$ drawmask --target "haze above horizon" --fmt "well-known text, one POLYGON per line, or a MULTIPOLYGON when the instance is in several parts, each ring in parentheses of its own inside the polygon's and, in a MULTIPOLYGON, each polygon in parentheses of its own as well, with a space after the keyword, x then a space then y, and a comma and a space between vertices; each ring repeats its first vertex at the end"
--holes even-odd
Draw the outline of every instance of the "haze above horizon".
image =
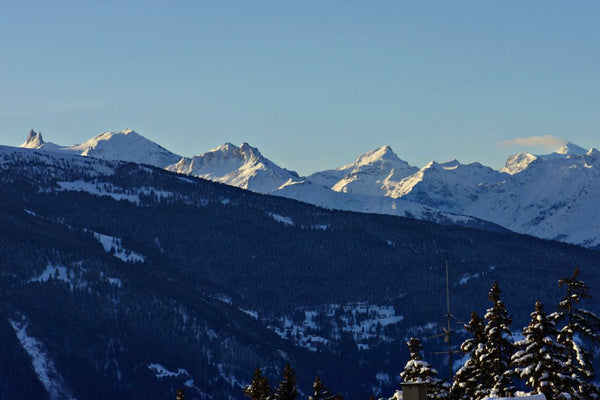
POLYGON ((422 167, 431 159, 441 162, 456 158, 465 163, 478 161, 498 169, 510 154, 522 151, 541 153, 553 151, 567 140, 585 148, 599 145, 597 128, 600 124, 600 27, 597 23, 600 7, 599 2, 422 2, 411 4, 396 2, 227 2, 211 4, 200 2, 52 2, 32 1, 7 3, 0 18, 0 41, 2 52, 0 67, 0 144, 18 146, 31 128, 43 132, 45 140, 65 145, 82 142, 102 132, 130 128, 176 153, 189 157, 225 143, 250 143, 276 163, 304 174, 350 163, 358 155, 386 144, 410 164, 422 167))

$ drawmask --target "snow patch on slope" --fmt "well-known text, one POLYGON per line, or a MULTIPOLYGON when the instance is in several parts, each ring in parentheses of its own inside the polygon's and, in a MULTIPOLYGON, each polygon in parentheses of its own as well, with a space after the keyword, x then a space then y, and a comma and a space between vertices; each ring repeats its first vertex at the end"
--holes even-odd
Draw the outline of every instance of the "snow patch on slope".
POLYGON ((169 370, 161 364, 155 363, 147 364, 147 368, 154 373, 156 378, 160 379, 184 376, 191 376, 184 368, 180 368, 175 372, 169 370))
POLYGON ((81 267, 80 263, 75 263, 69 268, 62 265, 56 265, 48 262, 44 270, 39 274, 33 277, 26 282, 31 283, 46 283, 52 281, 61 281, 69 284, 69 290, 72 291, 76 289, 80 290, 88 287, 88 282, 83 277, 83 273, 81 273, 86 271, 81 267))
POLYGON ((79 191, 88 193, 93 195, 104 196, 108 196, 118 201, 124 200, 139 205, 140 203, 140 195, 148 196, 153 195, 160 201, 175 197, 174 193, 149 187, 144 187, 138 188, 133 191, 122 188, 109 183, 94 181, 75 180, 77 181, 61 181, 57 182, 58 190, 73 191, 79 191))
POLYGON ((292 218, 280 215, 275 213, 267 212, 268 217, 269 216, 276 221, 285 225, 291 226, 295 226, 294 222, 293 222, 292 218))
POLYGON ((44 271, 37 276, 30 279, 30 282, 47 282, 50 278, 66 282, 70 282, 70 281, 66 267, 59 265, 53 265, 49 263, 44 271))
POLYGON ((131 250, 127 249, 122 246, 122 240, 123 239, 107 235, 101 234, 97 232, 90 231, 94 236, 103 246, 104 250, 108 253, 125 262, 131 263, 136 262, 145 262, 145 257, 142 255, 131 250))
POLYGON ((61 377, 43 344, 35 338, 29 335, 27 331, 27 322, 25 318, 20 321, 8 320, 21 344, 31 358, 34 370, 52 400, 75 399, 65 386, 63 378, 61 377))
POLYGON ((57 182, 59 190, 72 191, 79 191, 101 196, 108 196, 118 201, 125 200, 134 203, 139 204, 139 196, 136 194, 128 194, 124 192, 121 193, 113 187, 110 189, 98 187, 97 183, 80 180, 70 182, 62 181, 57 182))

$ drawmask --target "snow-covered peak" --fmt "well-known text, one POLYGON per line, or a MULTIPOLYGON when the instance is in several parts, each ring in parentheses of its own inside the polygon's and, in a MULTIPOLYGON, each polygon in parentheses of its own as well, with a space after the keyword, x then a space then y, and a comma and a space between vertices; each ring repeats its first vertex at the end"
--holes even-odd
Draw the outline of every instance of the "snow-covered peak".
POLYGON ((297 173, 282 168, 263 156, 258 149, 245 143, 238 147, 230 143, 225 143, 200 155, 189 158, 183 158, 176 163, 167 167, 171 171, 203 178, 263 193, 269 193, 277 189, 282 185, 299 179, 297 173))
POLYGON ((32 129, 28 134, 26 141, 18 147, 32 149, 39 149, 47 151, 57 151, 62 147, 50 142, 46 142, 43 140, 41 132, 37 132, 32 129))
POLYGON ((357 158, 354 164, 356 167, 378 163, 386 162, 390 162, 394 163, 403 162, 394 152, 389 145, 386 145, 368 152, 357 157, 357 158))
POLYGON ((443 170, 444 168, 445 167, 441 164, 433 160, 429 162, 421 169, 421 171, 432 170, 443 170))
POLYGON ((147 139, 131 129, 128 129, 115 132, 104 132, 87 141, 80 145, 75 146, 71 146, 70 150, 74 150, 85 156, 90 156, 103 159, 118 160, 140 163, 144 163, 163 168, 176 162, 181 159, 181 156, 172 153, 156 143, 147 139))
POLYGON ((531 153, 522 152, 511 156, 507 160, 505 166, 499 171, 513 175, 518 173, 524 170, 533 162, 539 158, 531 153))
POLYGON ((41 132, 36 132, 32 129, 29 133, 25 142, 20 145, 19 147, 25 148, 29 148, 38 149, 43 147, 45 143, 43 140, 41 132))
POLYGON ((568 142, 555 151, 554 154, 561 155, 561 156, 580 155, 586 154, 587 151, 583 148, 572 143, 568 142))
MULTIPOLYGON (((260 162, 266 161, 268 159, 265 159, 257 148, 251 146, 245 142, 239 147, 228 142, 227 142, 200 155, 193 157, 196 159, 201 160, 206 160, 205 164, 209 164, 216 159, 220 159, 221 161, 233 159, 237 159, 238 161, 243 162, 253 159, 260 162)), ((219 173, 215 174, 219 176, 219 173)))
POLYGON ((238 149, 239 148, 231 143, 227 142, 225 143, 220 145, 214 148, 209 150, 207 153, 214 152, 228 153, 238 149))
POLYGON ((384 146, 368 152, 357 157, 354 163, 333 170, 325 171, 312 175, 308 178, 316 183, 322 182, 333 183, 330 185, 326 185, 336 191, 346 193, 354 193, 366 195, 386 195, 395 184, 404 178, 418 171, 418 168, 410 166, 408 163, 400 159, 393 151, 390 146, 384 146), (335 177, 338 181, 332 182, 335 177))

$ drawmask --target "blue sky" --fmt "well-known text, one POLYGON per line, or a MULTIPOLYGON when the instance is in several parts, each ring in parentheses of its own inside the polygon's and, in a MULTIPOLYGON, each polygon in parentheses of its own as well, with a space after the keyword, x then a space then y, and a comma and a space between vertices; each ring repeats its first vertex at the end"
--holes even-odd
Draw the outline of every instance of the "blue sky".
POLYGON ((499 168, 508 155, 519 151, 549 152, 542 147, 506 146, 512 139, 551 135, 586 147, 599 146, 600 106, 600 1, 413 1, 216 1, 169 1, 6 1, 0 15, 0 144, 19 145, 31 128, 42 131, 45 139, 61 144, 79 143, 103 131, 130 128, 173 151, 188 156, 201 153, 224 142, 250 143, 278 164, 304 174, 349 163, 359 154, 388 143, 402 159, 421 168, 430 160, 446 161, 457 157, 461 162, 477 161, 499 168))

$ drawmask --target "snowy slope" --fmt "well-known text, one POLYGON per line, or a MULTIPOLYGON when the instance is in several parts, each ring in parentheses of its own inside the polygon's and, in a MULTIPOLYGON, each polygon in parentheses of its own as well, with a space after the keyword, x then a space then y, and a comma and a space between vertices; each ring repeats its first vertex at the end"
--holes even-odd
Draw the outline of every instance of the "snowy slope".
POLYGON ((124 130, 116 132, 105 132, 98 135, 81 144, 70 146, 61 146, 51 143, 44 142, 41 133, 37 133, 32 130, 29 134, 27 140, 19 147, 39 149, 46 151, 54 151, 75 154, 109 160, 120 160, 129 162, 144 163, 163 168, 178 161, 181 157, 167 150, 161 146, 145 138, 132 130, 124 130))
POLYGON ((456 160, 441 164, 433 161, 416 173, 404 179, 396 185, 395 190, 389 192, 389 196, 420 203, 449 212, 458 213, 464 213, 465 206, 478 199, 480 195, 486 192, 488 186, 502 181, 507 175, 494 170, 479 163, 461 164, 456 160))
POLYGON ((469 205, 465 205, 465 213, 494 222, 520 233, 525 233, 544 238, 555 239, 567 242, 580 244, 591 247, 600 246, 600 215, 597 211, 600 197, 600 153, 595 148, 582 155, 540 157, 525 169, 499 184, 490 186, 488 193, 469 205))
POLYGON ((263 157, 259 150, 245 143, 238 147, 230 143, 226 143, 218 147, 200 155, 189 158, 183 158, 175 164, 168 166, 167 170, 203 178, 261 193, 269 193, 276 190, 287 182, 299 181, 298 176, 295 172, 281 168, 267 158, 263 157))
POLYGON ((486 226, 488 230, 496 228, 488 226, 484 222, 472 217, 445 212, 417 203, 387 196, 368 195, 356 193, 344 193, 335 191, 309 181, 288 183, 270 194, 274 195, 294 199, 317 205, 325 208, 361 212, 402 216, 445 224, 455 224, 463 226, 486 226))

